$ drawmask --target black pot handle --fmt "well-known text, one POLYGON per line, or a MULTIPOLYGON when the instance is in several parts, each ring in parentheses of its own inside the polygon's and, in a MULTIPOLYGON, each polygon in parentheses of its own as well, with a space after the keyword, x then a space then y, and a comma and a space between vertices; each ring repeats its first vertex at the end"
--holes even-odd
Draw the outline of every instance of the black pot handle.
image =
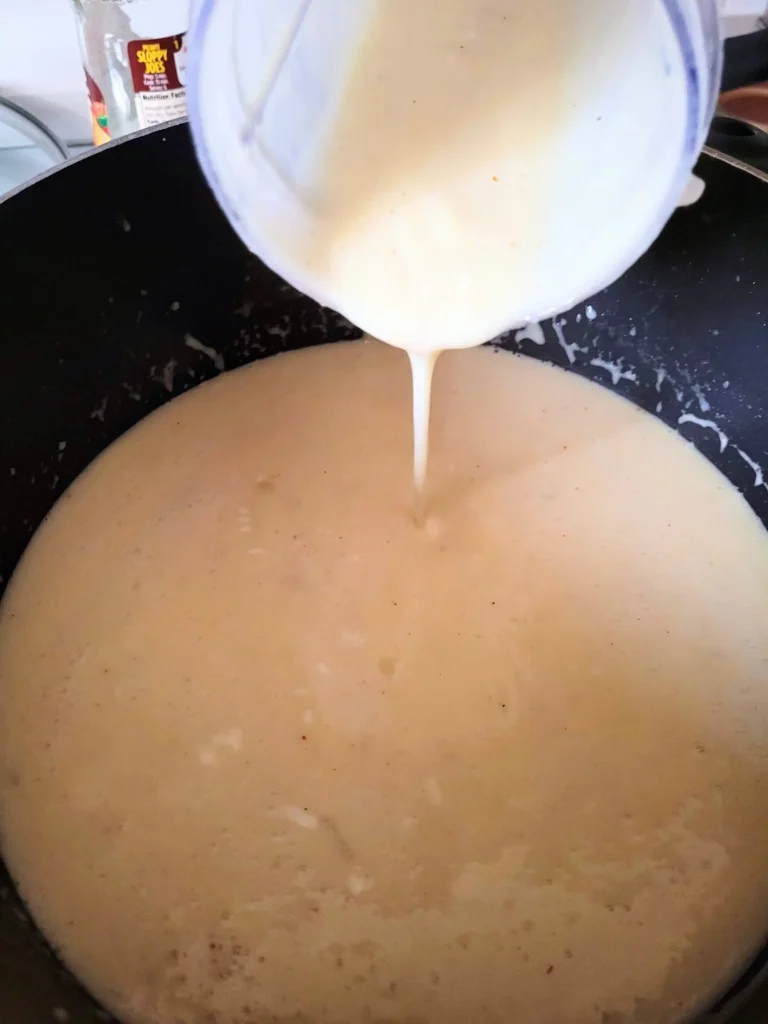
POLYGON ((768 28, 759 31, 731 38, 725 41, 725 58, 722 88, 723 92, 768 80, 768 28))

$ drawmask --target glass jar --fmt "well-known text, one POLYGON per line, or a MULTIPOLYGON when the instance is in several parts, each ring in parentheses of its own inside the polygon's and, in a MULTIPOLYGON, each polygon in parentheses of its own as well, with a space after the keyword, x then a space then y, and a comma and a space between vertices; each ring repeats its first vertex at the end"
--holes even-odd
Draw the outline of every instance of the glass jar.
MULTIPOLYGON (((618 24, 629 6, 596 1, 569 8, 584 19, 584 66, 599 65, 603 70, 590 90, 581 89, 570 123, 558 132, 556 178, 548 210, 548 224, 535 257, 554 286, 532 295, 528 307, 511 309, 499 331, 560 314, 613 282, 651 245, 682 197, 705 140, 718 95, 722 66, 722 41, 716 0, 638 0, 632 8, 644 29, 651 24, 643 43, 618 24), (642 61, 644 78, 632 70, 642 61)), ((189 92, 191 125, 201 165, 223 210, 247 246, 290 283, 323 304, 346 314, 347 300, 312 278, 297 254, 316 226, 311 191, 331 110, 343 91, 349 55, 376 0, 195 0, 193 15, 189 92)))
POLYGON ((188 23, 188 0, 73 0, 78 21, 81 50, 91 110, 94 142, 98 144, 186 114, 186 46, 185 35, 188 23))

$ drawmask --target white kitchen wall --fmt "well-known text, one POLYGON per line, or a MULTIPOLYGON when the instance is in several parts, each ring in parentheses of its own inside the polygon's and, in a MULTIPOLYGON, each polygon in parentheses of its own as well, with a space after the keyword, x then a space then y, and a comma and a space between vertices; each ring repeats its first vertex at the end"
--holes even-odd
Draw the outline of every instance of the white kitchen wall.
POLYGON ((21 104, 48 124, 51 129, 68 142, 89 141, 91 134, 87 100, 79 52, 75 16, 70 0, 0 0, 0 94, 21 104))

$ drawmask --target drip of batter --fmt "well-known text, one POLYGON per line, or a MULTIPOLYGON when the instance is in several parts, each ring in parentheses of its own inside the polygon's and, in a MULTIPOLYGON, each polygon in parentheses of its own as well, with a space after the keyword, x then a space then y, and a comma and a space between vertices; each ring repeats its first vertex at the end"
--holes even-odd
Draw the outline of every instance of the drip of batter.
POLYGON ((123 1024, 367 1024, 390 1022, 517 1024, 671 1024, 708 1002, 740 968, 765 935, 768 771, 768 544, 765 531, 739 494, 700 455, 652 417, 593 384, 542 363, 480 349, 443 355, 436 370, 428 522, 413 529, 409 373, 406 358, 389 346, 354 342, 278 356, 219 378, 162 408, 115 444, 68 492, 32 541, 0 609, 0 829, 4 856, 36 918, 71 967, 123 1024))

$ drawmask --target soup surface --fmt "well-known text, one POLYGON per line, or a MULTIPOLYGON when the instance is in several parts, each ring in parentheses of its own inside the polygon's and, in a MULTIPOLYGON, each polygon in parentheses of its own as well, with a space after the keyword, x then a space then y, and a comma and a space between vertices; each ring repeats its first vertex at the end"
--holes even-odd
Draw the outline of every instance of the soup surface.
POLYGON ((541 363, 485 349, 445 354, 437 366, 426 522, 414 523, 409 368, 404 352, 363 342, 328 346, 273 358, 224 376, 165 406, 110 448, 71 488, 34 539, 10 587, 0 617, 0 825, 4 856, 38 921, 80 979, 126 1024, 604 1024, 675 1021, 716 994, 758 944, 766 928, 768 821, 768 536, 740 495, 702 456, 653 418, 591 383, 541 363))

